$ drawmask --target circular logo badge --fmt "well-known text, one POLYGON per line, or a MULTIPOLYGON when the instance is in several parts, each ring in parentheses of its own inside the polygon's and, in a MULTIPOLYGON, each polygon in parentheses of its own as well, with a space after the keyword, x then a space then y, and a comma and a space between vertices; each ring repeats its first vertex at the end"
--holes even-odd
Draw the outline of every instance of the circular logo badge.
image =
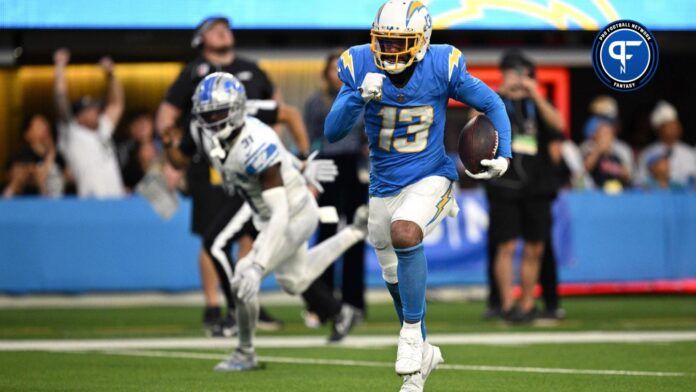
POLYGON ((657 70, 659 55, 657 41, 651 32, 644 26, 637 22, 629 20, 620 20, 611 23, 599 31, 594 41, 592 51, 592 61, 594 70, 599 79, 609 88, 619 91, 633 91, 641 88, 649 82, 657 70))

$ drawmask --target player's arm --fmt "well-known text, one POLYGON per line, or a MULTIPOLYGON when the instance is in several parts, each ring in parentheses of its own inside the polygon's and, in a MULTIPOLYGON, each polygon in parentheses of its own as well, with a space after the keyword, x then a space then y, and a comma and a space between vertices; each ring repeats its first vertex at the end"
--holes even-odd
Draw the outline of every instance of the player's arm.
POLYGON ((58 121, 67 123, 71 116, 70 106, 69 102, 68 89, 65 71, 70 59, 70 51, 65 48, 61 48, 56 50, 53 57, 55 66, 54 71, 54 97, 57 117, 58 116, 58 121))
POLYGON ((108 83, 105 108, 104 113, 114 126, 119 123, 125 107, 125 96, 123 87, 119 80, 114 76, 114 61, 109 57, 103 57, 99 63, 107 78, 108 83))
POLYGON ((477 110, 486 114, 493 124, 498 133, 499 144, 496 157, 511 158, 511 127, 507 113, 504 104, 499 96, 493 90, 480 80, 472 76, 466 69, 464 61, 460 58, 457 65, 450 65, 453 69, 449 85, 449 96, 470 106, 477 110))
POLYGON ((351 49, 347 49, 340 57, 338 61, 338 77, 344 83, 340 90, 324 123, 324 135, 330 143, 339 141, 347 135, 353 128, 358 120, 365 105, 370 99, 381 99, 381 93, 382 81, 385 75, 376 73, 370 73, 366 74, 360 86, 355 79, 355 65, 351 49))

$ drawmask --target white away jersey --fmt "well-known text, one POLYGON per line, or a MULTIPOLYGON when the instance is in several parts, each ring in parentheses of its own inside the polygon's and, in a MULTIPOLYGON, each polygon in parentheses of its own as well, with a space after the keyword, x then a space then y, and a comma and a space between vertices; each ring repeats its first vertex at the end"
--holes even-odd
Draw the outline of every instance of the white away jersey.
MULTIPOLYGON (((270 210, 261 196, 262 190, 259 177, 260 173, 277 164, 281 163, 281 174, 288 198, 289 214, 293 215, 303 207, 311 195, 307 188, 304 178, 294 163, 295 159, 284 147, 274 130, 254 117, 246 117, 246 123, 223 161, 211 156, 210 151, 214 148, 213 141, 201 132, 200 140, 208 158, 220 173, 223 180, 223 185, 229 192, 233 189, 244 197, 254 212, 258 224, 270 219, 270 210)), ((196 140, 198 135, 192 135, 196 140)))

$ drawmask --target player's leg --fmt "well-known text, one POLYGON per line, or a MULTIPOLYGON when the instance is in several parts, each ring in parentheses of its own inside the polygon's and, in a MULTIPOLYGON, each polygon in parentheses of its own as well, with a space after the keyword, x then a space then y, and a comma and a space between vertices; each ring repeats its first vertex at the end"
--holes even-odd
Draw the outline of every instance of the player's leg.
POLYGON ((220 283, 228 305, 228 314, 224 321, 219 327, 223 336, 230 336, 236 333, 236 321, 234 315, 234 308, 235 304, 231 287, 231 282, 234 270, 234 263, 230 256, 233 243, 238 239, 254 231, 251 222, 252 212, 248 205, 240 198, 233 198, 221 208, 218 217, 214 220, 204 236, 204 243, 207 252, 211 257, 218 273, 220 283))
POLYGON ((404 189, 399 196, 400 204, 392 216, 390 229, 391 241, 398 259, 397 273, 404 320, 400 335, 395 368, 398 374, 410 374, 421 370, 423 347, 422 320, 424 316, 427 273, 427 263, 422 242, 423 238, 451 212, 459 211, 452 194, 452 182, 446 178, 434 176, 426 178, 404 189))
MULTIPOLYGON (((314 246, 308 250, 305 265, 304 275, 299 287, 299 292, 306 290, 309 285, 326 270, 327 267, 334 263, 339 256, 357 243, 364 240, 367 234, 367 226, 368 212, 367 207, 361 207, 356 211, 353 223, 329 238, 314 246)), ((303 216, 297 219, 318 219, 318 215, 308 214, 306 218, 303 216)))
MULTIPOLYGON (((230 371, 241 371, 252 370, 258 366, 258 362, 253 342, 255 337, 257 318, 258 320, 259 306, 258 295, 254 295, 249 301, 240 300, 235 294, 234 297, 239 334, 238 335, 238 346, 228 358, 222 361, 215 366, 214 370, 223 372, 230 371)), ((237 265, 237 271, 240 272, 252 265, 252 257, 247 256, 240 260, 237 265)))

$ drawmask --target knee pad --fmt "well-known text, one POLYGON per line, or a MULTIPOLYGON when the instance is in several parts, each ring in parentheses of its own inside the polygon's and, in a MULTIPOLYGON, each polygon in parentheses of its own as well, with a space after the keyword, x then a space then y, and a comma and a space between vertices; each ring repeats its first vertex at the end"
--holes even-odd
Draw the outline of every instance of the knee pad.
POLYGON ((380 266, 382 270, 382 276, 384 280, 388 283, 393 284, 398 283, 397 270, 398 259, 392 247, 389 247, 385 249, 376 249, 376 252, 380 266))
POLYGON ((390 284, 394 284, 398 283, 397 271, 397 267, 398 266, 394 265, 393 266, 389 266, 382 269, 382 276, 385 281, 390 284))

